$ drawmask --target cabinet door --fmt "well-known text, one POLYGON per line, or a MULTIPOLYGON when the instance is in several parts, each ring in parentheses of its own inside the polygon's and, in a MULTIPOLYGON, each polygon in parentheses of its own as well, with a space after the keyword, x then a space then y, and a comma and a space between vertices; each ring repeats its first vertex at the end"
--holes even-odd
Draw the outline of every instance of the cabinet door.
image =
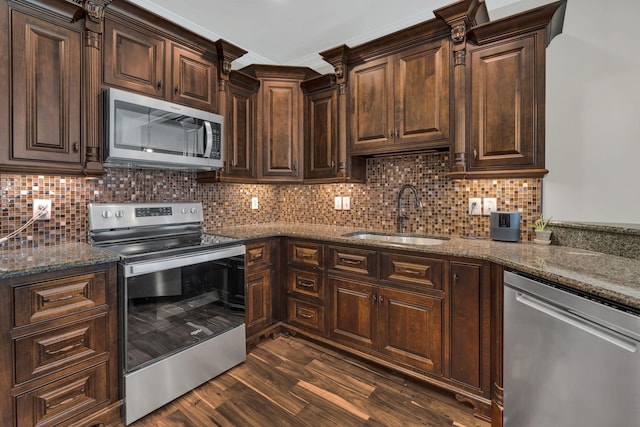
POLYGON ((217 68, 215 64, 207 59, 201 54, 185 47, 173 43, 171 47, 172 69, 172 77, 171 100, 180 103, 213 112, 218 112, 217 97, 217 68))
POLYGON ((337 104, 337 89, 308 94, 305 101, 305 179, 330 178, 337 176, 338 117, 337 104))
POLYGON ((246 277, 246 294, 245 298, 246 310, 246 321, 247 337, 259 331, 270 324, 271 320, 271 273, 269 269, 261 272, 250 275, 246 277))
POLYGON ((51 164, 60 163, 81 164, 81 82, 81 32, 66 28, 14 10, 12 14, 11 42, 12 86, 12 159, 44 161, 51 164))
POLYGON ((394 121, 394 104, 393 69, 391 58, 388 57, 368 62, 365 64, 354 67, 350 74, 350 88, 351 122, 350 129, 351 153, 366 152, 376 148, 380 149, 393 143, 395 126, 394 121))
POLYGON ((470 120, 470 142, 469 169, 504 168, 517 168, 537 166, 544 167, 544 153, 536 140, 544 141, 544 80, 544 60, 536 57, 535 37, 532 36, 508 42, 502 42, 472 50, 470 54, 471 73, 470 78, 471 103, 470 120))
POLYGON ((230 177, 249 178, 255 178, 255 154, 255 137, 254 118, 256 103, 256 92, 230 84, 228 87, 227 96, 226 123, 225 134, 227 148, 226 155, 226 175, 230 177))
POLYGON ((112 21, 106 19, 104 34, 104 52, 103 77, 106 84, 116 86, 154 96, 164 97, 165 85, 165 40, 136 30, 129 26, 112 21))
MULTIPOLYGON (((483 308, 482 281, 482 269, 481 265, 451 262, 450 270, 451 278, 451 285, 450 302, 451 306, 450 335, 451 355, 450 362, 452 379, 480 390, 482 386, 482 363, 483 358, 482 347, 483 334, 487 333, 487 326, 483 324, 483 310, 488 310, 483 308)), ((484 312, 485 317, 489 314, 484 312)))
POLYGON ((450 109, 449 100, 449 43, 447 39, 404 52, 396 56, 395 65, 395 129, 397 133, 396 144, 424 143, 430 141, 445 140, 449 138, 450 109))
POLYGON ((265 177, 284 178, 298 178, 300 165, 299 150, 302 139, 300 118, 302 114, 301 105, 301 92, 298 81, 274 81, 264 80, 262 88, 261 125, 262 129, 261 154, 262 161, 261 170, 261 175, 265 177))
POLYGON ((380 288, 378 292, 379 317, 378 321, 379 351, 397 360, 437 374, 442 374, 442 300, 424 295, 387 288, 380 288))
POLYGON ((366 283, 330 277, 329 282, 332 295, 330 325, 330 336, 335 340, 370 349, 375 349, 376 314, 373 300, 375 287, 366 283))

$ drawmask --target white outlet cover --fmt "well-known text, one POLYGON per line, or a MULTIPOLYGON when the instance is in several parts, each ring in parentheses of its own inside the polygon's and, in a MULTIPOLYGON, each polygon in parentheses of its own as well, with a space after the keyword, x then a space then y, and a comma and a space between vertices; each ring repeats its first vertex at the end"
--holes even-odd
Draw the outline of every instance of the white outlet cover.
POLYGON ((345 210, 350 210, 350 196, 343 196, 342 199, 342 209, 345 210))
POLYGON ((337 210, 342 210, 342 197, 338 196, 337 195, 334 199, 334 209, 337 210))
POLYGON ((40 220, 50 220, 51 218, 52 203, 51 199, 34 199, 33 202, 33 215, 36 216, 40 210, 40 206, 45 205, 47 206, 46 213, 42 216, 37 219, 40 220))
POLYGON ((253 210, 257 210, 259 205, 258 204, 258 197, 252 197, 251 200, 251 209, 253 210))
POLYGON ((482 199, 480 198, 469 198, 468 211, 469 215, 481 215, 482 213, 482 199))
POLYGON ((492 211, 493 212, 497 210, 497 199, 495 198, 484 198, 483 201, 483 215, 490 215, 492 211))

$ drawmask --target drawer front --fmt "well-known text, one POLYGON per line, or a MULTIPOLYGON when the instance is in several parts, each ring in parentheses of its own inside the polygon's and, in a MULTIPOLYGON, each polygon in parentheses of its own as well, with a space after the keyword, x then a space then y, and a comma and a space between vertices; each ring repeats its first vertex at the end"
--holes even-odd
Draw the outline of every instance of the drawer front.
POLYGON ((312 330, 320 334, 324 334, 325 328, 325 316, 324 307, 302 301, 289 297, 288 302, 288 322, 301 327, 312 330))
POLYGON ((16 400, 17 419, 21 421, 20 425, 44 427, 56 425, 85 411, 109 400, 109 395, 107 377, 107 364, 102 364, 80 372, 18 396, 16 400))
POLYGON ((416 286, 421 288, 442 290, 444 278, 444 261, 442 260, 421 257, 382 253, 382 279, 416 286))
POLYGON ((324 286, 322 274, 298 270, 290 268, 288 272, 288 288, 290 292, 293 292, 306 295, 320 299, 324 299, 324 286))
POLYGON ((92 274, 75 276, 17 287, 13 291, 14 313, 14 326, 21 326, 52 319, 105 304, 106 286, 106 279, 104 271, 92 274))
POLYGON ((271 265, 270 252, 270 246, 269 242, 262 242, 258 243, 247 245, 246 250, 246 267, 249 268, 256 269, 262 267, 267 267, 271 265))
POLYGON ((288 260, 290 264, 294 264, 317 267, 323 267, 324 261, 324 246, 318 243, 291 241, 288 245, 288 260))
POLYGON ((376 252, 367 250, 350 248, 330 247, 330 264, 329 268, 335 270, 364 276, 375 277, 377 276, 376 259, 376 252))
POLYGON ((108 327, 106 314, 99 317, 34 335, 19 338, 15 340, 15 354, 16 384, 42 376, 108 351, 107 345, 108 339, 107 335, 108 327))

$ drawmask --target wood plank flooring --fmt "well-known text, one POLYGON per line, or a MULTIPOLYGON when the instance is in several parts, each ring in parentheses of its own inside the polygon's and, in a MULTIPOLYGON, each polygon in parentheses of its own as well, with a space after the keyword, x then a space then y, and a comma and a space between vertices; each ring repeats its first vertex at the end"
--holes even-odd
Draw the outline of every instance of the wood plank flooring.
POLYGON ((248 354, 246 362, 219 376, 132 424, 133 427, 269 426, 429 426, 488 427, 490 424, 475 419, 470 408, 458 402, 449 394, 420 383, 414 382, 352 358, 316 345, 297 337, 284 336, 262 342, 248 354))

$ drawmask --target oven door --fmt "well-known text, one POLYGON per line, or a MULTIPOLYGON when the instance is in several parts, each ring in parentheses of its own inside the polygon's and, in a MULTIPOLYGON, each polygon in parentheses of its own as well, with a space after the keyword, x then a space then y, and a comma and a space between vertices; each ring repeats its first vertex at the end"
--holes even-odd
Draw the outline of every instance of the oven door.
POLYGON ((121 265, 123 322, 124 372, 130 373, 224 333, 243 324, 245 316, 244 297, 244 246, 240 245, 187 255, 121 265))

